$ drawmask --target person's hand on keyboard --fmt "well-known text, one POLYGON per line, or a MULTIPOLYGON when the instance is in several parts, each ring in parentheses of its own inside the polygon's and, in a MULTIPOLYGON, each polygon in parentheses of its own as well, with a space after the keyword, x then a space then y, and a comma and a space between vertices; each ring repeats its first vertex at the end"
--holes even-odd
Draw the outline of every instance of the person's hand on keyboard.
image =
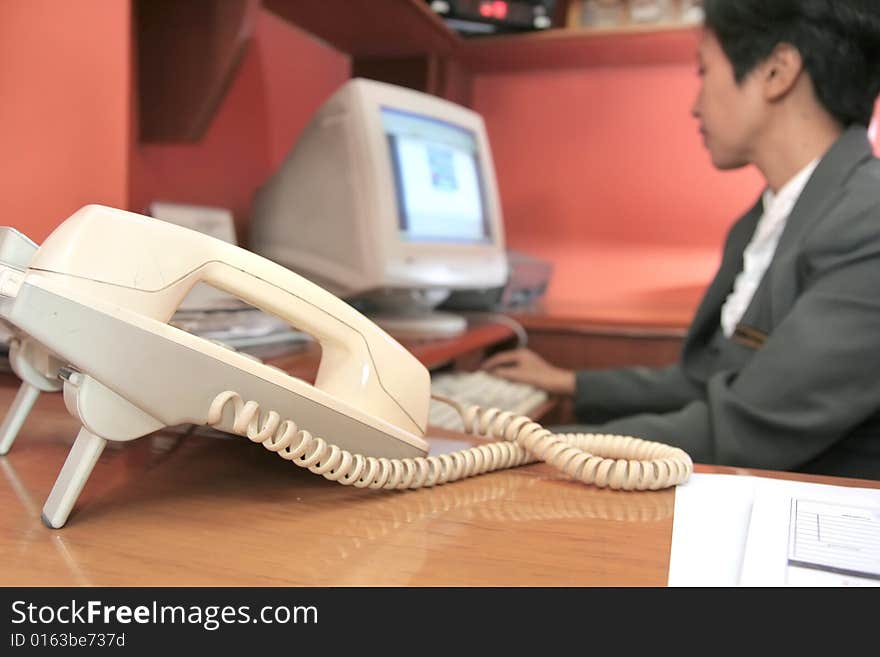
POLYGON ((533 352, 527 349, 517 349, 499 353, 489 358, 481 365, 481 369, 486 370, 497 376, 513 381, 529 384, 555 394, 573 395, 575 390, 575 372, 554 366, 533 352))
MULTIPOLYGON (((513 382, 504 378, 495 376, 485 371, 458 371, 432 374, 432 393, 452 400, 466 407, 475 405, 484 409, 495 408, 518 415, 532 416, 548 398, 548 394, 545 390, 523 383, 513 382)), ((464 426, 459 414, 452 406, 432 398, 428 421, 431 426, 455 430, 462 430, 464 426)))

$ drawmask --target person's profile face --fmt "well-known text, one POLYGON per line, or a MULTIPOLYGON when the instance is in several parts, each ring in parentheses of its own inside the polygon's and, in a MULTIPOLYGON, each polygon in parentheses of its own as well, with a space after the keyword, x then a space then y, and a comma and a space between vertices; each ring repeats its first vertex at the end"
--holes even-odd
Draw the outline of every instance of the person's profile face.
POLYGON ((762 108, 760 89, 751 75, 747 75, 740 83, 736 82, 733 67, 713 32, 707 29, 703 33, 697 54, 699 75, 701 80, 699 92, 692 109, 693 116, 699 120, 699 128, 714 165, 720 169, 731 169, 743 166, 750 162, 751 150, 762 108))

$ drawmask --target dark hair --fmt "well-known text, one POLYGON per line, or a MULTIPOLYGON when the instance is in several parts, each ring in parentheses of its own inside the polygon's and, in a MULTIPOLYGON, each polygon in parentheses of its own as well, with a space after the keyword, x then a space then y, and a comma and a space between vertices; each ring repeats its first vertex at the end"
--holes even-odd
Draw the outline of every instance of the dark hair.
POLYGON ((845 127, 854 124, 869 125, 880 89, 880 0, 704 0, 705 26, 715 34, 734 69, 735 77, 738 83, 761 62, 767 58, 779 43, 788 43, 798 49, 820 102, 831 115, 845 127))

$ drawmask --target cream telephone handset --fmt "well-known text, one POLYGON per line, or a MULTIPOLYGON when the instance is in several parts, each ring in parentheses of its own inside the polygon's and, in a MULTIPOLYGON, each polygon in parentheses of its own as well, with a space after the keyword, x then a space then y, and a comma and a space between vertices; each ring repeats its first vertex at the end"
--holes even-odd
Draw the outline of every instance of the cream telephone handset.
MULTIPOLYGON (((427 457, 429 445, 424 439, 431 396, 429 372, 413 355, 348 304, 291 271, 239 247, 169 223, 102 206, 89 205, 72 215, 37 249, 0 264, 0 317, 17 335, 22 389, 50 390, 63 387, 65 406, 83 425, 44 507, 43 519, 51 528, 63 526, 107 440, 128 441, 169 426, 184 424, 207 425, 248 438, 300 466, 342 484, 376 488, 412 488, 434 485, 539 459, 551 462, 573 477, 588 483, 628 489, 660 488, 684 481, 693 469, 689 457, 679 449, 631 438, 588 435, 554 435, 529 419, 493 409, 460 408, 467 432, 503 439, 451 454, 427 457), (321 360, 314 386, 263 363, 167 324, 190 289, 201 281, 236 296, 313 336, 321 345, 321 360)), ((30 392, 7 413, 13 439, 29 409, 30 392)))

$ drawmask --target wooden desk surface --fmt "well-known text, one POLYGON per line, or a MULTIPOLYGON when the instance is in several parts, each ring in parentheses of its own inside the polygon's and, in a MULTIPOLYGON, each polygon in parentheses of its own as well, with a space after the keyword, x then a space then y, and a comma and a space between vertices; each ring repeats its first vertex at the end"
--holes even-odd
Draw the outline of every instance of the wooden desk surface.
MULTIPOLYGON (((663 586, 667 578, 675 491, 635 493, 602 490, 569 481, 545 465, 536 464, 417 491, 369 491, 340 486, 298 468, 243 438, 218 439, 158 434, 127 444, 109 443, 64 530, 49 530, 40 521, 41 508, 79 426, 65 412, 60 394, 42 395, 11 452, 0 461, 0 585, 8 586, 88 585, 151 586, 472 586, 663 586)), ((433 451, 450 451, 464 446, 459 436, 432 439, 433 451)), ((878 482, 798 476, 804 480, 879 487, 878 482)), ((0 408, 5 412, 16 390, 0 387, 0 408)), ((736 472, 732 469, 700 467, 700 471, 736 472)))
POLYGON ((652 289, 612 298, 564 300, 558 299, 544 299, 532 307, 508 313, 529 330, 559 330, 595 334, 646 336, 684 336, 705 291, 705 286, 687 286, 681 287, 652 289))

